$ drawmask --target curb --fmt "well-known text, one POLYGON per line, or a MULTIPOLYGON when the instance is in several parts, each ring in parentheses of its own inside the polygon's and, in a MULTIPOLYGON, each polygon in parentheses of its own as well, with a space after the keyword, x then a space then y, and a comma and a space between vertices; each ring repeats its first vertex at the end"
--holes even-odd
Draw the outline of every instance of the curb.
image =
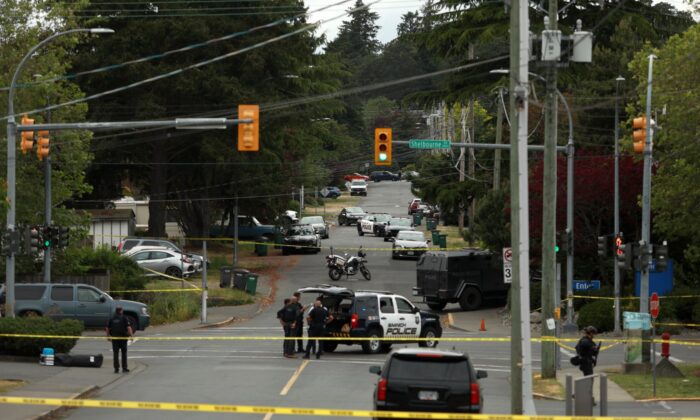
POLYGON ((667 398, 656 398, 644 399, 634 400, 637 402, 652 402, 673 401, 681 402, 686 401, 691 402, 700 401, 700 397, 671 397, 667 398))
POLYGON ((236 318, 236 317, 232 316, 222 321, 216 323, 203 325, 204 326, 198 326, 191 329, 193 330, 208 329, 222 327, 227 326, 235 322, 236 318))
POLYGON ((32 356, 7 355, 0 355, 0 362, 9 362, 32 363, 37 363, 38 361, 38 357, 32 356))
POLYGON ((472 332, 472 331, 459 327, 454 324, 454 320, 452 314, 453 313, 448 313, 446 317, 447 321, 446 322, 447 326, 452 329, 463 332, 472 332))
POLYGON ((537 393, 533 392, 532 395, 537 398, 539 399, 555 401, 564 401, 564 399, 563 398, 555 397, 539 393, 537 393))

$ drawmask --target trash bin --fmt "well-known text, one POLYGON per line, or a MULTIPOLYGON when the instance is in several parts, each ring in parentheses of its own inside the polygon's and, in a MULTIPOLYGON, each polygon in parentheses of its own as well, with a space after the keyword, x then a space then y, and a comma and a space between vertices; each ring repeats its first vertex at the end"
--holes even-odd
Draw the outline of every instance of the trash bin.
POLYGON ((245 291, 253 296, 256 292, 258 279, 258 274, 253 273, 249 273, 246 277, 246 282, 245 291))
POLYGON ((284 241, 284 235, 277 229, 275 232, 275 244, 274 249, 282 249, 282 245, 284 241))
POLYGON ((439 245, 441 249, 446 249, 447 247, 447 234, 438 234, 439 238, 439 245))
POLYGON ((229 288, 232 286, 233 274, 233 267, 229 266, 224 266, 220 268, 220 288, 229 288))
POLYGON ((427 218, 426 221, 426 226, 429 231, 432 231, 436 229, 437 225, 437 220, 432 218, 427 218))
POLYGON ((432 243, 437 246, 439 245, 440 241, 439 237, 440 231, 436 229, 431 231, 432 235, 432 243))
POLYGON ((416 226, 420 226, 422 221, 422 218, 423 214, 419 212, 417 212, 413 214, 413 224, 416 226))
POLYGON ((246 269, 233 269, 233 287, 240 290, 246 290, 246 285, 247 277, 250 272, 246 269))
POLYGON ((261 256, 267 256, 268 248, 267 239, 265 238, 261 238, 256 240, 255 247, 255 251, 256 255, 261 256))

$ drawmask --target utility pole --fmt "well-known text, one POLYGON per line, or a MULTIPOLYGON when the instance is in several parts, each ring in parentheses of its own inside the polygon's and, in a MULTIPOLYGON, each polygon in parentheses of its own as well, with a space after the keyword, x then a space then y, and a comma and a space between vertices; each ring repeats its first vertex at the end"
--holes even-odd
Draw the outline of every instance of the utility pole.
POLYGON ((528 0, 511 0, 510 33, 510 110, 512 117, 512 125, 510 134, 511 150, 510 161, 511 203, 511 237, 513 252, 513 275, 511 290, 511 414, 535 414, 534 402, 532 398, 532 374, 529 315, 529 250, 527 136, 528 126, 528 100, 529 20, 528 0))
POLYGON ((304 208, 304 185, 302 185, 300 191, 300 198, 299 203, 300 201, 300 206, 299 219, 300 217, 301 219, 304 208))
MULTIPOLYGON (((495 141, 497 145, 502 143, 502 130, 503 108, 505 106, 503 102, 503 87, 499 86, 498 90, 497 111, 496 133, 496 137, 495 141)), ((493 188, 494 191, 500 188, 501 164, 501 151, 497 149, 495 152, 494 163, 493 188)))
POLYGON ((238 264, 238 238, 239 234, 238 211, 238 197, 237 192, 235 196, 234 215, 234 230, 233 253, 233 267, 236 268, 238 264))
MULTIPOLYGON (((542 328, 541 335, 551 337, 555 335, 556 331, 548 327, 546 320, 554 317, 554 305, 553 292, 556 279, 556 207, 557 175, 557 154, 556 150, 557 140, 557 72, 556 68, 559 60, 550 58, 546 63, 546 96, 545 119, 545 136, 543 190, 542 234, 542 286, 541 291, 542 313, 542 328)), ((556 373, 555 349, 557 344, 553 341, 543 340, 541 344, 541 354, 542 360, 541 373, 543 378, 556 378, 556 373)), ((557 0, 549 0, 549 11, 548 16, 545 20, 550 31, 557 30, 558 9, 557 0)), ((551 43, 553 38, 548 38, 551 43)))
MULTIPOLYGON (((619 148, 619 83, 626 80, 621 76, 617 76, 616 81, 615 110, 614 149, 614 233, 616 238, 620 233, 620 229, 619 198, 620 194, 619 189, 619 156, 620 158, 619 148)), ((620 316, 620 272, 617 261, 616 254, 616 246, 613 255, 614 285, 614 332, 617 336, 621 333, 620 316)))
POLYGON ((202 277, 201 316, 201 323, 203 324, 207 323, 207 304, 208 294, 207 269, 208 271, 207 263, 208 259, 207 250, 207 242, 205 239, 203 242, 203 266, 202 277))
MULTIPOLYGON (((472 96, 469 103, 470 128, 469 137, 469 143, 475 143, 475 120, 474 97, 472 96)), ((468 227, 470 231, 469 240, 470 246, 472 242, 472 237, 471 233, 473 229, 476 202, 473 199, 470 203, 468 218, 468 227)), ((472 148, 468 150, 469 156, 469 161, 468 172, 470 179, 474 180, 475 174, 475 158, 474 149, 472 148)), ((470 44, 470 55, 473 59, 473 44, 470 44)))
POLYGON ((640 293, 640 313, 649 313, 649 279, 651 258, 644 258, 644 253, 651 244, 650 240, 651 206, 651 173, 653 141, 652 136, 653 135, 651 114, 653 70, 653 60, 657 57, 652 54, 649 56, 646 107, 646 134, 644 152, 643 183, 642 208, 642 240, 644 244, 642 248, 642 261, 648 260, 650 264, 641 264, 641 270, 640 293))
MULTIPOLYGON (((52 182, 51 161, 51 157, 47 156, 44 163, 45 181, 45 225, 49 227, 52 223, 52 182)), ((44 251, 43 278, 45 283, 51 283, 51 247, 46 248, 44 251)), ((51 124, 51 110, 47 110, 47 123, 51 124)), ((47 106, 51 105, 48 97, 47 96, 47 106)))
MULTIPOLYGON (((465 170, 466 148, 461 146, 460 150, 459 173, 459 179, 460 183, 465 181, 465 170)), ((461 112, 461 140, 464 144, 467 140, 466 115, 466 111, 462 103, 460 108, 461 112)), ((463 208, 460 208, 458 223, 459 233, 463 235, 464 227, 464 222, 465 212, 463 208)), ((470 53, 471 51, 471 43, 470 45, 470 53)))

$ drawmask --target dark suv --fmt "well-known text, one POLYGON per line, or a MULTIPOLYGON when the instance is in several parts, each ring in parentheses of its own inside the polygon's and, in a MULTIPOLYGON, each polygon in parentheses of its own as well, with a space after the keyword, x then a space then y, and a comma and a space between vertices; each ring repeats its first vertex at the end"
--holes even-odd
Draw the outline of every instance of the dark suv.
POLYGON ((487 371, 475 371, 467 355, 456 352, 406 348, 391 352, 383 366, 370 366, 369 371, 380 376, 374 392, 374 410, 379 411, 441 412, 454 413, 481 413, 483 406, 483 399, 478 379, 487 377, 487 371))
POLYGON ((407 299, 391 292, 379 291, 355 291, 342 287, 322 285, 299 289, 299 293, 313 293, 322 299, 323 306, 327 307, 334 320, 327 325, 327 335, 334 337, 361 338, 371 338, 367 340, 340 340, 324 341, 324 351, 333 352, 339 344, 354 345, 361 345, 365 353, 374 354, 389 350, 393 342, 412 342, 411 338, 423 338, 427 340, 414 340, 422 347, 435 347, 442 333, 439 316, 433 312, 421 311, 407 299), (392 342, 391 338, 397 338, 392 342))
POLYGON ((379 182, 383 180, 396 181, 397 181, 401 178, 396 174, 392 173, 388 171, 375 171, 370 174, 370 179, 375 182, 379 182))

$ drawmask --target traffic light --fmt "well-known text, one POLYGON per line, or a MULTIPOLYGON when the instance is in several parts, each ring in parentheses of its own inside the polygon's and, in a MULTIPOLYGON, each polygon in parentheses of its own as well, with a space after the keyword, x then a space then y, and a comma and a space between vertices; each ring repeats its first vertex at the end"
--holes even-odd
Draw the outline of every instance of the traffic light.
POLYGON ((555 252, 558 253, 561 251, 565 254, 568 253, 571 248, 570 237, 568 230, 564 230, 557 232, 557 236, 555 248, 555 252))
MULTIPOLYGON (((25 154, 33 148, 34 140, 34 131, 22 131, 21 134, 21 141, 20 145, 22 153, 25 154)), ((22 118, 21 123, 23 125, 29 125, 34 124, 34 119, 29 119, 26 115, 22 118)))
POLYGON ((654 251, 654 247, 653 244, 647 244, 640 240, 641 263, 640 270, 648 269, 651 264, 654 251))
POLYGON ((668 248, 667 241, 663 241, 661 245, 657 245, 654 247, 656 262, 656 271, 665 271, 667 267, 668 261, 668 248))
POLYGON ((40 161, 44 158, 49 156, 49 142, 50 144, 49 135, 49 131, 38 131, 37 142, 37 156, 40 161))
POLYGON ((67 248, 69 244, 69 236, 70 228, 66 227, 59 226, 55 228, 57 232, 56 245, 57 248, 67 248))
POLYGON ((238 105, 238 119, 252 119, 252 123, 238 123, 238 138, 237 149, 241 152, 255 152, 259 151, 259 105, 238 105))
POLYGON ((634 145, 633 149, 635 153, 639 153, 640 154, 644 152, 645 145, 646 139, 646 126, 647 124, 646 117, 639 117, 633 119, 633 137, 634 145))
POLYGON ((25 250, 29 255, 38 253, 41 248, 42 239, 40 230, 38 226, 29 227, 25 233, 25 250))
POLYGON ((616 248, 616 255, 617 265, 619 269, 629 269, 631 266, 632 254, 631 245, 633 244, 620 243, 616 248))
POLYGON ((12 255, 12 233, 9 229, 5 229, 2 233, 1 255, 7 256, 12 255))
POLYGON ((597 238, 597 244, 598 256, 601 257, 606 257, 608 254, 608 245, 607 236, 600 236, 598 237, 597 238))
POLYGON ((623 243, 623 235, 624 234, 620 233, 615 236, 614 250, 616 256, 619 256, 621 252, 620 249, 620 247, 623 243))
POLYGON ((44 226, 40 228, 42 232, 41 237, 42 241, 41 242, 41 249, 46 250, 54 247, 54 234, 53 227, 49 226, 44 226))
POLYGON ((375 128, 375 165, 380 166, 390 166, 392 163, 392 128, 375 128))

